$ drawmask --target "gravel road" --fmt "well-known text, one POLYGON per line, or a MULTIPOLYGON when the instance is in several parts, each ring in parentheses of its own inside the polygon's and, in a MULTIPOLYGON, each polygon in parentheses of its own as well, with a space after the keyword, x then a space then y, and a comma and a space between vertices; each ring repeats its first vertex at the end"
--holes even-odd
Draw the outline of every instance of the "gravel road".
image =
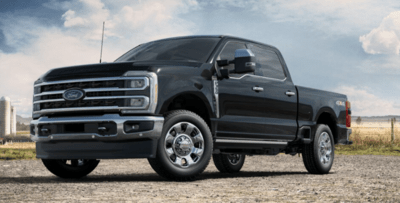
POLYGON ((46 170, 40 160, 24 161, 0 161, 0 202, 29 201, 54 201, 75 202, 79 201, 130 202, 161 202, 170 201, 193 202, 330 202, 366 202, 370 201, 387 202, 400 202, 400 156, 343 156, 337 155, 331 173, 327 175, 312 175, 307 173, 301 159, 297 156, 280 155, 276 156, 260 156, 246 157, 246 162, 241 172, 235 175, 220 174, 211 161, 207 169, 195 182, 177 182, 167 181, 158 176, 151 168, 146 159, 126 160, 102 160, 99 165, 88 177, 77 180, 65 180, 56 177, 46 170))

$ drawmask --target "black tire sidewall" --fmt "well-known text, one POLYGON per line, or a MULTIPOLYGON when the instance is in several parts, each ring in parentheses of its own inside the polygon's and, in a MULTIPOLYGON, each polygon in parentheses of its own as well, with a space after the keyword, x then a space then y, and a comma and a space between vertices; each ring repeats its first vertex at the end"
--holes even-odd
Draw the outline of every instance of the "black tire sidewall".
POLYGON ((100 161, 98 160, 87 160, 87 164, 86 162, 85 165, 77 167, 69 166, 63 163, 62 160, 52 159, 42 159, 42 161, 46 168, 52 173, 62 178, 80 178, 85 176, 92 172, 97 166, 100 161))
POLYGON ((177 114, 170 117, 167 116, 167 119, 164 124, 162 134, 158 142, 157 153, 157 158, 161 163, 164 169, 170 173, 175 176, 183 177, 189 177, 197 174, 201 172, 208 164, 210 160, 212 153, 212 148, 213 144, 212 137, 211 133, 207 125, 203 120, 199 120, 200 117, 196 118, 193 114, 182 112, 181 114, 177 114), (204 149, 203 154, 199 162, 187 168, 181 168, 172 164, 172 163, 167 156, 164 148, 164 144, 167 132, 174 125, 180 122, 186 122, 194 124, 201 132, 204 140, 204 149))
POLYGON ((333 164, 334 160, 334 142, 331 130, 330 129, 327 125, 319 125, 316 130, 316 132, 314 138, 313 146, 314 160, 316 164, 317 169, 324 174, 329 172, 333 164), (319 144, 318 139, 319 141, 320 136, 323 132, 327 132, 330 138, 331 142, 332 151, 331 155, 331 159, 330 164, 324 164, 320 161, 318 156, 319 144))
POLYGON ((213 154, 213 160, 214 164, 218 170, 222 173, 238 173, 241 169, 244 164, 245 160, 245 155, 243 154, 241 154, 241 158, 237 164, 235 165, 234 165, 230 162, 228 156, 230 155, 228 154, 213 154))
POLYGON ((245 155, 244 154, 240 154, 241 157, 237 164, 235 165, 230 162, 228 156, 230 155, 226 154, 223 154, 222 157, 223 158, 225 163, 227 167, 229 167, 228 171, 235 172, 239 172, 244 164, 245 159, 245 155))

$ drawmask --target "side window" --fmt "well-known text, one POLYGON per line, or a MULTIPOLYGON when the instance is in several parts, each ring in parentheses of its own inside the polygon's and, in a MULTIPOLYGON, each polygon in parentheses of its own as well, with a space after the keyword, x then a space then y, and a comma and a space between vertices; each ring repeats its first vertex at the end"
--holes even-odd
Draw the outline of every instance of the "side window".
POLYGON ((286 77, 284 73, 283 68, 280 61, 278 56, 274 51, 255 45, 250 45, 250 49, 254 54, 256 58, 257 68, 261 70, 260 74, 265 77, 273 78, 278 79, 283 79, 286 77))
MULTIPOLYGON (((223 49, 217 59, 217 60, 221 59, 225 59, 232 60, 234 59, 235 51, 238 49, 246 49, 245 43, 241 42, 228 42, 223 49)), ((223 67, 226 69, 233 70, 234 68, 234 64, 231 64, 228 66, 223 67)))

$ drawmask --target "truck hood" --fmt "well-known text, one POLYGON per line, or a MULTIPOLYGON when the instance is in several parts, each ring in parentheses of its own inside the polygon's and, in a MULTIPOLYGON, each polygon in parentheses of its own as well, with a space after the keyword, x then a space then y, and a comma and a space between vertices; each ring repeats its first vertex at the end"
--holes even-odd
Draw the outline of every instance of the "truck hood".
POLYGON ((38 79, 35 83, 64 80, 77 79, 88 78, 111 77, 115 77, 122 76, 125 72, 130 71, 147 71, 156 72, 158 68, 165 68, 172 67, 176 68, 180 66, 187 68, 188 67, 200 67, 203 63, 189 62, 163 61, 142 61, 138 62, 130 62, 112 63, 92 64, 59 68, 53 69, 50 70, 38 79))

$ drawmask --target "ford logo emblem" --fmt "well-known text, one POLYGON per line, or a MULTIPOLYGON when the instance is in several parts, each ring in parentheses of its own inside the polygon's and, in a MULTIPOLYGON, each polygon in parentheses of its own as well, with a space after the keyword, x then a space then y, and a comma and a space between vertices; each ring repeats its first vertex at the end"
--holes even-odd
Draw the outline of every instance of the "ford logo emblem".
POLYGON ((85 92, 81 89, 68 89, 70 90, 66 90, 63 94, 63 98, 68 101, 74 101, 82 99, 85 95, 85 92))

